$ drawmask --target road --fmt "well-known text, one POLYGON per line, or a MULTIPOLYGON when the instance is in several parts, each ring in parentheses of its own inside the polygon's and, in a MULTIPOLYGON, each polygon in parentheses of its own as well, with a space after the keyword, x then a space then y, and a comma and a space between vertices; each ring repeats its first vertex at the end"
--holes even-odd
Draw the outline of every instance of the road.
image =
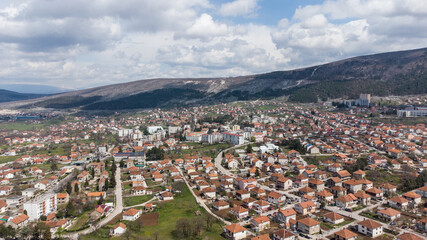
POLYGON ((188 182, 186 178, 182 172, 180 168, 178 168, 179 171, 184 180, 184 181, 191 192, 197 203, 201 206, 211 215, 221 221, 228 225, 232 223, 220 217, 213 213, 209 207, 204 203, 203 199, 200 198, 196 195, 191 187, 188 182))
POLYGON ((232 147, 226 149, 220 152, 215 159, 215 166, 218 170, 221 173, 225 175, 231 176, 233 177, 234 175, 228 170, 224 168, 221 164, 223 159, 222 156, 223 153, 232 149, 233 149, 244 146, 248 145, 250 143, 246 143, 241 145, 236 145, 232 147))
POLYGON ((123 208, 126 209, 133 208, 135 207, 144 206, 148 203, 159 199, 156 197, 154 197, 148 201, 146 201, 146 202, 131 206, 125 207, 123 208))
MULTIPOLYGON (((373 209, 373 208, 381 206, 384 202, 380 202, 355 212, 350 212, 342 210, 341 211, 338 207, 328 206, 324 208, 330 211, 335 212, 341 215, 349 217, 356 219, 356 222, 351 223, 340 227, 336 229, 330 230, 327 232, 322 233, 322 235, 318 235, 320 238, 320 236, 325 237, 335 232, 344 229, 342 228, 347 228, 352 225, 356 225, 358 221, 359 222, 364 220, 369 219, 369 218, 362 216, 359 215, 361 212, 373 209)), ((411 233, 421 237, 419 233, 416 232, 411 229, 405 229, 397 228, 397 230, 401 233, 399 234, 407 233, 411 233)), ((390 229, 390 225, 386 223, 383 223, 379 221, 375 221, 384 226, 390 229)))
POLYGON ((122 187, 121 176, 121 170, 119 164, 116 164, 117 168, 115 178, 116 179, 115 196, 116 201, 115 204, 115 208, 112 213, 111 213, 106 217, 103 219, 98 223, 88 228, 78 232, 68 234, 64 234, 62 235, 63 237, 71 239, 76 240, 78 239, 80 235, 86 235, 91 233, 104 226, 118 215, 122 213, 123 209, 122 187))

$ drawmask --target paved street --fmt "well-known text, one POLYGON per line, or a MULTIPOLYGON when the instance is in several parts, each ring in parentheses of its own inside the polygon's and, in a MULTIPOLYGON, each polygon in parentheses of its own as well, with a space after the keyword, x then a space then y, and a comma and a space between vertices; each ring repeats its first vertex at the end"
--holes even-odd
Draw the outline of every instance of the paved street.
POLYGON ((116 181, 115 196, 116 203, 113 212, 103 219, 98 223, 88 228, 78 232, 67 234, 63 234, 62 236, 70 239, 74 239, 77 240, 80 234, 81 235, 86 235, 91 233, 102 227, 112 220, 113 219, 123 211, 122 185, 121 178, 121 170, 118 164, 117 163, 117 168, 115 177, 116 181))

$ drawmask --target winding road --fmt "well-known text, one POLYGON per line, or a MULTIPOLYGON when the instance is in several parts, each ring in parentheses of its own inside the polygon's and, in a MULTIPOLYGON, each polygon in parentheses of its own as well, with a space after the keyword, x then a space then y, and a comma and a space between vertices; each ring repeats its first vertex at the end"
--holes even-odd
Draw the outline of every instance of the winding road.
POLYGON ((115 204, 115 208, 112 213, 111 213, 106 217, 96 224, 89 227, 89 228, 73 233, 63 234, 62 237, 63 237, 71 239, 76 240, 78 239, 80 235, 86 235, 91 233, 104 226, 109 222, 112 220, 123 211, 122 185, 121 178, 121 170, 119 165, 117 163, 117 168, 115 176, 116 181, 115 194, 115 198, 116 200, 115 204))

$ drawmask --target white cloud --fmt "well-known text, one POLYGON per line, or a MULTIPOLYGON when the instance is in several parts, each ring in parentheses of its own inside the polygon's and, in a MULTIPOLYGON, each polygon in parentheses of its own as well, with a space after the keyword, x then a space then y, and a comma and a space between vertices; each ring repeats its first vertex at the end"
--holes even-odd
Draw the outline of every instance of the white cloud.
POLYGON ((58 1, 10 0, 0 6, 0 82, 23 82, 45 84, 70 88, 95 86, 141 79, 165 77, 196 77, 233 76, 296 68, 370 53, 424 47, 427 40, 427 31, 423 31, 427 25, 427 5, 418 0, 326 0, 320 4, 299 7, 293 16, 285 16, 274 26, 260 24, 256 14, 265 2, 253 0, 237 0, 214 6, 215 1, 203 0, 122 0, 64 0, 58 1))
POLYGON ((254 13, 258 7, 257 0, 235 0, 235 1, 222 4, 219 10, 219 13, 224 16, 237 16, 241 15, 246 16, 250 15, 254 13))
POLYGON ((208 14, 204 13, 199 18, 195 20, 194 24, 187 29, 183 32, 178 32, 175 34, 178 39, 182 37, 187 38, 196 38, 205 41, 211 40, 212 38, 225 35, 228 31, 228 28, 226 24, 222 24, 220 23, 214 22, 212 17, 208 14))
POLYGON ((357 55, 386 51, 400 50, 410 48, 424 47, 427 39, 427 32, 421 30, 427 25, 427 5, 411 0, 406 1, 374 0, 339 0, 335 1, 326 1, 322 4, 299 7, 296 11, 291 21, 285 19, 279 22, 277 28, 271 32, 273 40, 278 48, 284 49, 292 55, 290 66, 304 66, 336 60, 357 55))

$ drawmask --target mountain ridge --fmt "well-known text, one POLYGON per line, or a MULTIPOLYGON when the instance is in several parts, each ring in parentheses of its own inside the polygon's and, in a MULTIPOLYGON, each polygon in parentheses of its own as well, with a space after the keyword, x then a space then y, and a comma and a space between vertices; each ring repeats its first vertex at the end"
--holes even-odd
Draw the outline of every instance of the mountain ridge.
POLYGON ((276 71, 267 73, 244 76, 223 78, 161 78, 135 81, 104 86, 70 92, 16 103, 16 107, 25 108, 41 107, 48 108, 78 108, 86 110, 111 110, 176 106, 181 106, 227 102, 238 100, 267 99, 283 96, 288 96, 290 101, 301 102, 314 102, 336 98, 351 98, 356 97, 361 93, 369 93, 381 96, 392 95, 403 95, 427 93, 427 48, 418 49, 383 53, 354 57, 320 65, 286 71, 276 71))

